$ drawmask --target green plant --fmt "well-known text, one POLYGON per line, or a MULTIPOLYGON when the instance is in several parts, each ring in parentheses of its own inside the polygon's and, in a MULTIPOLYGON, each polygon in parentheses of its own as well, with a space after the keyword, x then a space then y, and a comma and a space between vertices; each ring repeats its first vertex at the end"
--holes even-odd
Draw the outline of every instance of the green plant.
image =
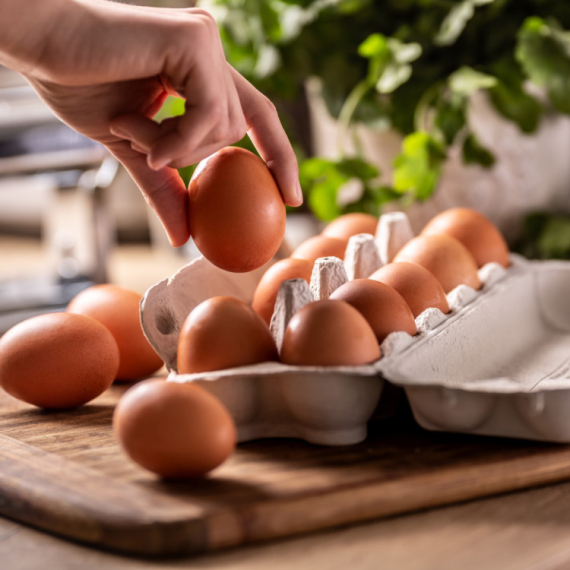
POLYGON ((468 100, 474 91, 484 89, 496 110, 526 133, 534 132, 548 108, 570 115, 570 31, 570 3, 557 0, 202 0, 200 4, 215 13, 228 59, 259 88, 275 99, 296 98, 308 77, 315 76, 321 80, 323 97, 332 116, 339 118, 338 157, 335 161, 300 156, 301 181, 310 206, 321 219, 331 219, 345 211, 361 210, 379 213, 385 201, 397 199, 405 203, 430 197, 434 193, 449 146, 460 145, 465 164, 477 164, 488 169, 494 162, 494 156, 479 142, 467 123, 468 100), (401 153, 395 160, 391 187, 376 184, 378 172, 359 154, 347 156, 344 145, 355 121, 376 129, 394 128, 404 136, 401 153), (337 199, 346 183, 360 183, 362 197, 345 205, 337 199), (525 88, 528 81, 546 92, 546 103, 525 88))

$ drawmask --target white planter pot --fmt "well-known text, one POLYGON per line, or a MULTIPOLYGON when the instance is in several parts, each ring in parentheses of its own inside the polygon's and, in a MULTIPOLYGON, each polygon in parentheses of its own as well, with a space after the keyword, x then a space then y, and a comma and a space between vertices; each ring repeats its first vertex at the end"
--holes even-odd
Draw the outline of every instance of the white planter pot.
MULTIPOLYGON (((450 149, 436 193, 428 201, 415 203, 407 211, 415 231, 419 231, 436 213, 453 206, 471 207, 480 211, 496 223, 508 238, 516 235, 525 214, 536 211, 570 211, 570 118, 559 114, 551 113, 545 115, 537 132, 532 135, 524 135, 514 123, 508 121, 497 114, 483 93, 478 93, 472 98, 468 118, 470 126, 483 145, 492 151, 496 158, 495 166, 489 170, 478 166, 464 166, 460 149, 455 147, 450 149)), ((314 149, 318 156, 333 158, 337 156, 336 140, 337 122, 330 116, 320 95, 319 80, 310 80, 307 85, 314 149)), ((383 183, 390 183, 392 176, 392 161, 400 150, 402 137, 394 131, 374 131, 362 125, 356 127, 366 159, 381 169, 383 183)), ((347 145, 348 153, 353 150, 347 145)))

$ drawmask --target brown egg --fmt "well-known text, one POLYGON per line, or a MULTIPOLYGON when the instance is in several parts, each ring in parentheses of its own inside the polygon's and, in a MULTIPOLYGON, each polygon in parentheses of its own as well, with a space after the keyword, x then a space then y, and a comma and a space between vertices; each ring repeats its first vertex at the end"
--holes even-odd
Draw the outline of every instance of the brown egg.
POLYGON ((341 216, 327 225, 327 227, 323 230, 322 235, 328 237, 332 237, 347 240, 354 235, 361 234, 370 234, 375 235, 378 222, 378 218, 370 214, 358 213, 352 213, 341 216))
POLYGON ((193 373, 218 370, 270 361, 278 360, 277 348, 267 325, 251 306, 237 299, 220 296, 211 298, 201 303, 190 313, 181 329, 178 346, 177 360, 179 373, 193 373))
POLYGON ((374 333, 367 321, 356 309, 344 302, 332 300, 323 300, 311 303, 305 306, 293 316, 288 325, 284 336, 281 354, 282 362, 295 365, 336 366, 347 365, 359 365, 372 362, 380 358, 380 350, 374 333))
POLYGON ((428 308, 437 308, 445 314, 449 312, 449 305, 444 291, 440 283, 431 272, 418 264, 405 262, 387 264, 370 276, 370 279, 383 283, 393 288, 404 298, 411 310, 414 317, 416 317, 428 308))
POLYGON ((257 313, 269 324, 274 311, 276 300, 281 283, 290 279, 301 278, 310 283, 311 276, 313 267, 313 263, 305 259, 287 258, 276 263, 267 270, 261 279, 255 291, 252 306, 257 313))
POLYGON ((34 317, 20 323, 8 331, 0 340, 0 384, 10 395, 41 408, 54 409, 64 409, 76 407, 92 400, 108 388, 114 380, 119 364, 119 351, 111 333, 102 325, 89 317, 65 313, 54 313, 34 317))
POLYGON ((461 242, 473 255, 479 268, 492 261, 506 267, 510 264, 508 247, 502 235, 493 223, 477 211, 466 208, 453 208, 445 211, 434 217, 423 229, 422 235, 442 234, 450 236, 461 242))
POLYGON ((441 284, 446 294, 462 283, 475 289, 479 289, 481 285, 477 272, 477 265, 471 253, 459 242, 454 238, 444 235, 422 235, 409 241, 397 254, 394 261, 399 262, 405 261, 419 264, 432 273, 441 284))
POLYGON ((343 301, 351 305, 361 313, 371 326, 380 344, 391 332, 403 331, 413 336, 417 333, 414 317, 410 308, 401 295, 394 289, 383 283, 369 279, 356 279, 343 285, 333 292, 329 299, 343 301))
POLYGON ((217 398, 199 386, 154 380, 149 380, 136 385, 125 393, 116 407, 113 420, 114 430, 125 451, 137 464, 165 478, 184 478, 201 476, 218 466, 233 452, 236 442, 236 431, 234 423, 228 411, 217 398))
POLYGON ((313 263, 319 258, 333 256, 343 260, 348 241, 347 239, 340 239, 318 235, 308 239, 296 248, 290 256, 293 258, 309 260, 313 263))
POLYGON ((200 252, 214 265, 231 272, 248 272, 260 267, 270 260, 277 251, 284 237, 286 220, 285 205, 276 183, 270 171, 263 161, 251 152, 237 147, 226 147, 200 163, 193 175, 189 185, 189 220, 191 234, 200 252))
POLYGON ((130 381, 149 376, 162 367, 163 363, 144 335, 141 325, 139 307, 142 296, 133 291, 109 284, 104 284, 91 287, 83 291, 72 300, 67 309, 68 312, 85 315, 97 320, 111 332, 119 348, 120 362, 117 379, 124 381, 130 381))

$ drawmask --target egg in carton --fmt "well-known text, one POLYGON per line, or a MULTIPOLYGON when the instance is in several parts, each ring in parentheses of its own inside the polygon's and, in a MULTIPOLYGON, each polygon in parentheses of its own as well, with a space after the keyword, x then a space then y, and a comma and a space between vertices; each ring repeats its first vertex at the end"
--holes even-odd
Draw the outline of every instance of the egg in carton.
MULTIPOLYGON (((187 374, 177 374, 177 347, 180 330, 189 312, 204 300, 218 295, 231 296, 250 303, 260 279, 267 267, 248 274, 229 273, 218 268, 201 256, 184 267, 169 279, 164 280, 149 289, 141 301, 141 321, 145 334, 170 371, 168 381, 195 382, 217 396, 228 409, 235 421, 240 442, 263 438, 279 437, 298 438, 321 445, 346 445, 360 442, 366 438, 368 421, 376 408, 385 384, 374 365, 356 366, 296 366, 270 362, 210 372, 187 374)), ((303 306, 315 300, 326 298, 349 278, 342 260, 335 258, 321 258, 315 263, 310 286, 302 278, 284 282, 279 291, 270 328, 279 350, 288 321, 303 306)), ((378 267, 363 268, 368 256, 361 254, 370 249, 369 241, 375 239, 370 235, 363 240, 358 236, 351 239, 346 256, 348 273, 355 276, 367 271, 371 272, 378 267)))
MULTIPOLYGON (((148 290, 141 305, 144 331, 171 371, 170 381, 197 381, 222 399, 236 420, 240 441, 268 437, 298 437, 318 444, 337 445, 356 443, 366 437, 366 421, 370 418, 382 394, 383 378, 404 389, 417 422, 425 429, 565 442, 570 442, 570 332, 570 262, 532 262, 511 253, 511 265, 506 269, 493 262, 479 269, 480 291, 461 284, 447 295, 451 311, 446 315, 432 307, 416 317, 418 334, 413 337, 403 332, 391 333, 381 345, 382 358, 371 365, 355 367, 303 367, 269 363, 211 373, 176 375, 176 348, 179 329, 189 311, 200 302, 214 295, 232 295, 249 302, 263 271, 247 275, 226 274, 201 258, 182 269, 178 274, 148 290)), ((279 346, 289 318, 306 303, 327 297, 347 280, 366 277, 393 259, 398 251, 414 236, 405 213, 392 213, 381 216, 376 237, 364 234, 351 237, 343 263, 335 258, 321 258, 315 265, 310 287, 302 279, 282 283, 270 328, 279 346)))
MULTIPOLYGON (((435 308, 429 308, 416 318, 418 334, 413 337, 404 332, 391 333, 382 344, 382 358, 374 365, 384 378, 404 389, 417 422, 426 429, 431 430, 570 443, 570 263, 559 261, 530 261, 512 253, 508 269, 496 263, 485 264, 478 272, 482 287, 477 291, 465 285, 459 285, 447 295, 450 311, 447 315, 435 308)), ((405 213, 383 215, 379 225, 381 262, 390 263, 398 250, 413 237, 405 213)))

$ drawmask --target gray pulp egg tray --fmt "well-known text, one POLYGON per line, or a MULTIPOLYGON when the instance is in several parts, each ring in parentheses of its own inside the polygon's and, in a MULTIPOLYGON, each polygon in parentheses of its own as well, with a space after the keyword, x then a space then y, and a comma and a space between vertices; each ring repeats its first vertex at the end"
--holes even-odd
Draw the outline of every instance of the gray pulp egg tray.
MULTIPOLYGON (((232 274, 219 269, 201 257, 149 289, 141 301, 141 320, 146 336, 168 366, 170 381, 198 383, 220 398, 236 421, 239 441, 275 437, 292 437, 323 445, 346 445, 360 442, 366 438, 366 425, 381 401, 386 380, 404 389, 417 422, 425 429, 570 443, 570 262, 532 262, 512 254, 509 269, 492 263, 478 270, 483 287, 478 291, 462 284, 447 295, 451 311, 446 316, 436 308, 427 309, 415 319, 419 333, 413 337, 403 332, 391 333, 381 345, 382 358, 371 365, 346 367, 291 366, 279 363, 266 363, 206 373, 182 375, 176 371, 176 353, 179 332, 188 313, 203 300, 218 295, 229 295, 249 302, 266 267, 248 274, 232 274)), ((280 349, 287 322, 302 306, 314 300, 328 298, 333 291, 348 280, 369 276, 378 268, 392 260, 396 252, 413 237, 407 217, 402 212, 382 215, 376 236, 363 234, 350 238, 344 262, 334 257, 316 260, 310 286, 300 278, 282 283, 270 329, 280 349)))

